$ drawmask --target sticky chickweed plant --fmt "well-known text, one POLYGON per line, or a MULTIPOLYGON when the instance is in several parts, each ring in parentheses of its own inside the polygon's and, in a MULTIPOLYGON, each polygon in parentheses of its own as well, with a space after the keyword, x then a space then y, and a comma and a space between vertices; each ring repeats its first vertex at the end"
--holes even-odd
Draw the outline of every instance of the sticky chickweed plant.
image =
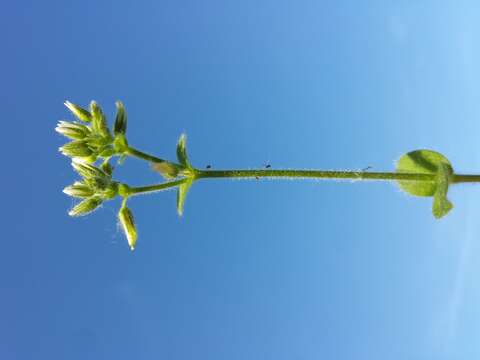
POLYGON ((65 104, 75 117, 75 121, 60 121, 54 130, 72 140, 58 149, 63 154, 71 158, 73 168, 81 178, 63 190, 65 194, 81 200, 69 211, 69 215, 75 217, 90 214, 105 202, 118 196, 123 199, 118 214, 118 220, 126 236, 130 249, 134 250, 137 239, 137 233, 133 214, 126 202, 134 196, 176 188, 177 192, 177 213, 182 216, 187 193, 194 182, 201 179, 226 178, 258 179, 262 178, 279 179, 322 179, 396 181, 399 187, 410 195, 433 198, 432 212, 435 218, 442 218, 454 207, 447 197, 449 185, 468 182, 480 182, 480 175, 469 175, 455 174, 449 161, 440 153, 430 150, 415 150, 404 155, 398 160, 395 172, 341 171, 306 170, 277 170, 269 168, 254 170, 200 170, 191 165, 187 156, 185 135, 181 135, 176 147, 177 161, 169 161, 143 152, 130 145, 126 138, 127 122, 127 115, 123 104, 119 100, 116 104, 117 111, 113 129, 109 128, 106 118, 99 105, 92 101, 88 110, 67 101, 65 104), (118 157, 117 164, 123 164, 126 157, 134 157, 150 163, 152 169, 163 176, 164 182, 147 186, 133 187, 112 178, 114 168, 110 163, 114 157, 118 157))

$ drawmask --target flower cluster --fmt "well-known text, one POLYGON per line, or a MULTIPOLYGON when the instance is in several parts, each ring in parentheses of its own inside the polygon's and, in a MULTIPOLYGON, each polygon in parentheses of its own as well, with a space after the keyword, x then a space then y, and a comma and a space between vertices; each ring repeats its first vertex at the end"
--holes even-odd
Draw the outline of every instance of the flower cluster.
POLYGON ((78 181, 71 185, 66 187, 63 191, 66 194, 73 197, 83 199, 83 200, 74 207, 69 213, 70 216, 80 216, 85 215, 91 212, 101 205, 103 201, 113 199, 118 193, 118 183, 112 180, 111 173, 86 163, 77 160, 73 160, 72 165, 75 171, 82 177, 82 181, 78 181))
POLYGON ((98 159, 108 159, 114 155, 120 154, 125 151, 126 143, 125 136, 127 121, 125 110, 122 102, 117 102, 117 115, 114 127, 114 136, 112 136, 107 124, 106 118, 103 112, 96 102, 92 101, 90 105, 90 112, 66 100, 65 105, 76 117, 80 121, 74 122, 60 121, 55 130, 61 134, 72 140, 72 141, 59 148, 60 152, 66 156, 73 158, 80 159, 85 162, 93 163, 98 159))
POLYGON ((82 179, 65 188, 63 193, 82 200, 69 211, 70 216, 81 216, 89 214, 99 207, 104 201, 112 199, 118 195, 123 196, 124 200, 118 215, 119 221, 126 235, 130 247, 133 251, 136 242, 137 234, 131 210, 125 206, 128 195, 128 186, 112 180, 113 169, 109 162, 110 158, 114 156, 124 156, 128 146, 125 136, 127 125, 127 118, 124 106, 121 102, 116 102, 117 112, 116 118, 113 128, 113 135, 109 128, 105 115, 96 102, 91 102, 89 111, 66 100, 65 105, 73 114, 77 120, 73 122, 67 121, 60 121, 55 129, 59 133, 72 140, 58 149, 65 156, 72 158, 72 166, 82 179), (97 160, 102 160, 102 164, 98 167, 94 165, 97 160))

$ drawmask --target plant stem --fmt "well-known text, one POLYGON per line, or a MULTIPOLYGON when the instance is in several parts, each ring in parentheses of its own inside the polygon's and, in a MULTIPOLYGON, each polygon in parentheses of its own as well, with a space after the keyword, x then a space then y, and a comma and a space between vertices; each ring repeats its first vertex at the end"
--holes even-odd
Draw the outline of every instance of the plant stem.
MULTIPOLYGON (((301 170, 196 170, 196 178, 283 178, 287 178, 291 179, 298 178, 325 179, 349 180, 380 180, 391 181, 395 180, 414 181, 435 181, 435 174, 429 174, 406 173, 386 172, 345 171, 301 170)), ((462 183, 466 177, 462 176, 462 183)), ((480 175, 477 180, 480 181, 480 175)))
MULTIPOLYGON (((354 171, 333 171, 311 170, 196 170, 195 175, 196 179, 207 178, 279 178, 277 179, 286 178, 292 179, 299 178, 322 179, 343 180, 359 180, 402 181, 435 181, 435 174, 402 173, 390 172, 376 172, 354 171)), ((480 175, 453 174, 452 179, 452 184, 459 183, 480 183, 480 175)))
POLYGON ((458 174, 454 174, 453 178, 452 183, 479 183, 480 181, 480 175, 474 175, 458 174))
POLYGON ((169 162, 169 161, 159 158, 141 151, 134 148, 130 146, 127 147, 126 154, 141 159, 142 159, 147 161, 156 163, 169 162))
MULTIPOLYGON (((206 170, 206 171, 195 169, 195 179, 218 178, 251 178, 290 179, 356 180, 405 181, 435 181, 435 174, 429 174, 402 173, 386 172, 325 171, 315 170, 206 170)), ((128 196, 133 196, 150 193, 158 192, 176 187, 190 180, 189 176, 176 180, 152 185, 137 187, 129 187, 128 196)), ((453 174, 452 184, 463 183, 480 183, 480 175, 453 174)))
POLYGON ((188 181, 190 179, 188 178, 183 178, 176 180, 147 186, 135 187, 130 187, 129 189, 128 196, 132 196, 149 193, 157 192, 169 189, 180 185, 188 181))

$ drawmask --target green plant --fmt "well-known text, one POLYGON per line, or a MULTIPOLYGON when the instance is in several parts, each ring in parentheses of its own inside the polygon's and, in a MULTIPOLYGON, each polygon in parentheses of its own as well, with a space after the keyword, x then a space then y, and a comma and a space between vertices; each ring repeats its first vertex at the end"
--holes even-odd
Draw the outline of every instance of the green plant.
POLYGON ((396 181, 401 189, 412 196, 433 197, 432 213, 437 218, 443 217, 454 207, 447 197, 449 185, 467 182, 480 182, 480 175, 469 175, 455 174, 449 161, 440 153, 430 150, 415 150, 404 155, 398 160, 396 171, 392 172, 299 170, 276 170, 272 169, 246 170, 201 170, 194 167, 189 161, 186 148, 186 137, 182 134, 177 144, 177 161, 168 161, 138 150, 129 144, 126 137, 127 123, 127 115, 122 102, 116 102, 117 112, 112 131, 108 126, 106 118, 98 104, 92 100, 89 111, 67 101, 65 104, 76 118, 75 122, 60 121, 55 130, 72 141, 59 148, 60 152, 72 159, 72 166, 82 179, 62 190, 68 195, 82 200, 69 211, 70 216, 82 216, 91 213, 104 202, 119 196, 123 198, 122 204, 118 214, 118 219, 126 235, 130 249, 134 249, 138 237, 132 211, 127 206, 127 200, 137 195, 156 192, 173 188, 177 188, 177 212, 181 216, 188 191, 194 182, 202 179, 221 178, 240 178, 341 179, 396 181), (122 164, 127 156, 138 158, 150 162, 152 169, 163 175, 165 182, 147 186, 133 187, 112 179, 113 168, 109 161, 114 157, 118 157, 118 163, 122 164))

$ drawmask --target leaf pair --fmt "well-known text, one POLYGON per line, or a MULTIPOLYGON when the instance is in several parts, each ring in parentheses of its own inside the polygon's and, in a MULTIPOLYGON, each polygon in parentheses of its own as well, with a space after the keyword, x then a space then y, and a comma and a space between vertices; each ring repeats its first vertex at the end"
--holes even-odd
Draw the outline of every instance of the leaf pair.
MULTIPOLYGON (((186 135, 182 134, 178 141, 176 150, 177 156, 179 162, 183 168, 182 173, 189 175, 193 174, 193 168, 190 163, 188 157, 186 147, 186 135)), ((192 176, 188 176, 188 180, 184 183, 180 185, 177 190, 177 212, 179 216, 183 216, 184 205, 188 191, 193 183, 194 180, 192 176)))
POLYGON ((422 174, 428 174, 433 175, 431 181, 419 180, 399 180, 398 184, 400 188, 410 195, 426 197, 433 197, 432 214, 438 219, 444 216, 453 208, 453 204, 448 200, 447 195, 448 189, 453 173, 453 169, 449 160, 439 153, 431 150, 415 150, 404 155, 397 161, 397 173, 422 174))

